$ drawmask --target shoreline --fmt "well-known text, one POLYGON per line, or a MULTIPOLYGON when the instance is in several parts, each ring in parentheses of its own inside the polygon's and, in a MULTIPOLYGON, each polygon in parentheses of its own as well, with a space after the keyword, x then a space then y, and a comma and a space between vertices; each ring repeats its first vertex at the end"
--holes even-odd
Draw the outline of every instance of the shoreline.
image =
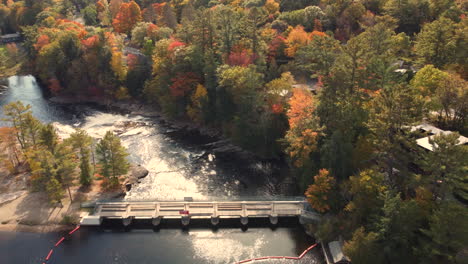
POLYGON ((59 224, 43 224, 35 225, 15 224, 1 224, 0 227, 0 232, 13 232, 34 233, 53 233, 66 231, 71 229, 75 226, 73 225, 59 224))
MULTIPOLYGON (((21 190, 22 194, 15 198, 4 202, 0 206, 0 232, 20 232, 47 233, 65 231, 78 224, 82 217, 88 214, 87 208, 83 208, 81 204, 91 201, 102 199, 112 199, 121 197, 125 193, 125 189, 134 184, 148 175, 148 171, 143 167, 136 164, 132 164, 128 174, 123 178, 119 189, 115 190, 105 190, 101 189, 101 181, 95 179, 92 185, 88 191, 82 191, 78 185, 71 188, 71 192, 73 197, 72 203, 68 195, 63 197, 61 205, 52 205, 48 202, 46 194, 42 192, 30 192, 28 188, 21 190)), ((13 193, 17 190, 11 190, 4 193, 13 193)))

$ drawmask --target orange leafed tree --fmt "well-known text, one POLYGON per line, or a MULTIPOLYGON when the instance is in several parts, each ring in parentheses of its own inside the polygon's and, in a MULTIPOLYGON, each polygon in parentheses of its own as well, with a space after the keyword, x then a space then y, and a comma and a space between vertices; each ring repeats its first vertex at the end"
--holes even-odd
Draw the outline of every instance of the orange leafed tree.
POLYGON ((17 134, 15 129, 11 127, 0 127, 0 142, 2 146, 2 153, 0 153, 0 159, 11 173, 16 173, 17 166, 21 163, 21 153, 18 148, 17 134))
POLYGON ((136 2, 132 1, 128 3, 123 3, 120 7, 119 11, 116 16, 112 23, 115 30, 120 33, 124 33, 129 34, 135 25, 142 20, 141 10, 139 6, 136 2))
POLYGON ((318 118, 314 116, 315 104, 312 94, 308 91, 300 88, 293 89, 293 95, 289 101, 290 108, 287 114, 290 128, 286 135, 286 139, 289 144, 287 151, 292 160, 293 164, 297 167, 302 167, 309 158, 311 153, 317 149, 317 144, 319 136, 319 129, 318 118))
POLYGON ((314 99, 311 93, 301 88, 297 88, 293 90, 293 94, 289 101, 290 108, 287 114, 289 122, 290 129, 295 129, 305 123, 309 120, 313 118, 313 113, 315 110, 315 104, 314 99))
POLYGON ((314 176, 314 183, 309 186, 306 191, 305 195, 312 208, 321 213, 323 213, 330 210, 330 206, 329 195, 334 184, 334 180, 329 174, 328 170, 324 169, 321 169, 318 175, 314 176))
POLYGON ((37 51, 40 51, 42 48, 50 43, 50 38, 46 35, 40 35, 37 40, 35 45, 34 46, 37 51))
POLYGON ((90 49, 96 46, 99 42, 99 36, 98 38, 97 34, 86 39, 81 40, 82 45, 87 49, 90 49))
POLYGON ((312 31, 310 35, 310 39, 312 40, 316 37, 324 37, 327 35, 323 32, 314 30, 315 31, 312 31))
POLYGON ((267 0, 265 3, 264 8, 269 12, 267 13, 275 15, 279 13, 280 5, 274 0, 267 0))
POLYGON ((310 42, 310 38, 309 34, 305 31, 303 26, 297 26, 291 30, 286 40, 287 47, 285 51, 288 56, 293 58, 297 50, 301 47, 306 45, 310 42))

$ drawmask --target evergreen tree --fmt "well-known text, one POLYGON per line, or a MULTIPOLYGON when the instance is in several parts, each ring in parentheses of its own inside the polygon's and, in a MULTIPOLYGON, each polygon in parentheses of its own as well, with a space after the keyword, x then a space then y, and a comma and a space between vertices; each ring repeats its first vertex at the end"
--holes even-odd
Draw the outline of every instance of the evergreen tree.
POLYGON ((110 187, 114 187, 118 186, 119 182, 119 177, 127 173, 129 168, 129 164, 126 158, 128 155, 125 150, 121 143, 120 139, 110 131, 108 131, 98 144, 96 150, 99 157, 99 164, 101 167, 101 174, 109 180, 110 187))
POLYGON ((410 138, 409 131, 410 126, 421 120, 423 112, 423 103, 421 99, 410 86, 403 84, 399 84, 392 87, 388 87, 382 90, 370 104, 370 116, 367 125, 371 133, 376 152, 376 158, 388 175, 392 184, 399 187, 402 192, 406 194, 406 183, 410 178, 408 172, 408 164, 414 161, 414 157, 409 150, 416 148, 414 139, 410 138))
POLYGON ((63 190, 58 180, 54 177, 52 177, 47 183, 46 191, 49 198, 49 200, 51 203, 58 202, 60 203, 62 198, 63 198, 63 190))
POLYGON ((51 124, 47 124, 41 128, 40 135, 39 134, 40 139, 40 143, 45 147, 53 154, 54 154, 58 144, 58 136, 53 125, 51 124))
POLYGON ((37 119, 33 117, 31 111, 30 112, 31 106, 29 105, 25 106, 19 101, 17 101, 4 106, 4 111, 6 118, 2 119, 12 124, 15 129, 16 136, 19 143, 23 151, 26 151, 28 148, 36 146, 36 143, 38 143, 39 133, 41 127, 41 123, 37 119))
POLYGON ((463 145, 459 145, 459 133, 452 133, 447 135, 436 135, 429 139, 432 150, 425 153, 421 162, 421 166, 428 175, 424 177, 430 185, 433 193, 436 198, 446 199, 450 199, 450 194, 454 193, 459 198, 465 201, 468 201, 468 147, 463 145))
POLYGON ((421 242, 422 246, 419 249, 421 260, 425 263, 459 263, 456 259, 456 255, 468 244, 468 211, 466 207, 455 202, 445 202, 447 203, 442 203, 438 209, 434 211, 429 220, 429 227, 421 230, 426 237, 421 237, 421 242))
POLYGON ((55 162, 57 170, 57 178, 60 182, 63 188, 67 190, 71 201, 73 201, 70 189, 74 184, 75 176, 74 172, 76 167, 76 158, 73 152, 71 147, 66 142, 59 145, 55 153, 55 162))
POLYGON ((432 64, 437 68, 441 68, 450 63, 454 62, 457 48, 457 43, 456 24, 451 20, 443 17, 433 22, 425 24, 423 28, 416 38, 414 49, 419 58, 419 63, 432 64))
POLYGON ((173 9, 170 4, 168 4, 168 3, 164 5, 162 12, 162 17, 161 21, 162 21, 164 25, 172 29, 175 29, 177 26, 177 20, 176 15, 173 9))
POLYGON ((91 147, 93 140, 84 130, 78 129, 74 133, 70 135, 70 139, 72 147, 78 152, 80 159, 80 184, 84 186, 89 186, 92 181, 92 171, 90 165, 90 156, 92 151, 91 147))

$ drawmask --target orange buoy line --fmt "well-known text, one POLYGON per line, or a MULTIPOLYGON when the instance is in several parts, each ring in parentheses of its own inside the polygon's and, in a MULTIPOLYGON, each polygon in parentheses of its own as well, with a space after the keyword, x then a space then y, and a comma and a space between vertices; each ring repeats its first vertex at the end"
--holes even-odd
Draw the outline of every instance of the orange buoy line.
POLYGON ((46 258, 45 259, 47 262, 49 260, 53 252, 53 249, 51 249, 48 254, 46 258))
POLYGON ((298 257, 280 256, 271 256, 248 259, 237 262, 235 263, 238 264, 245 263, 253 261, 263 260, 270 259, 286 259, 299 260, 303 258, 308 252, 318 245, 317 243, 312 245, 308 248, 298 257))
POLYGON ((70 235, 72 234, 80 228, 79 224, 76 228, 69 232, 69 236, 70 235))
MULTIPOLYGON (((54 250, 52 249, 51 248, 48 254, 45 259, 46 260, 42 262, 42 264, 46 264, 49 261, 53 254, 54 250)), ((58 243, 55 243, 54 247, 58 247, 65 239, 65 236, 63 236, 56 242, 58 243)), ((80 225, 78 225, 72 230, 68 233, 68 236, 72 235, 75 232, 80 228, 80 225)))
POLYGON ((55 245, 56 248, 59 244, 60 246, 60 242, 61 244, 65 238, 66 237, 62 237, 55 245))

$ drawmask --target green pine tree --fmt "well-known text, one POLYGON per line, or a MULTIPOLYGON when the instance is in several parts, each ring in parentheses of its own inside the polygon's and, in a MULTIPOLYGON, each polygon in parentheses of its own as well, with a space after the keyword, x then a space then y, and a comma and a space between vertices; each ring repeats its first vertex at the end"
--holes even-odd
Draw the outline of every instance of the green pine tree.
POLYGON ((109 183, 111 188, 118 186, 119 182, 119 177, 127 173, 129 168, 129 164, 126 159, 128 155, 125 149, 122 145, 120 139, 110 131, 108 131, 98 144, 96 150, 99 157, 99 164, 101 167, 101 174, 105 177, 109 179, 109 183))
POLYGON ((92 149, 91 150, 93 139, 83 130, 77 129, 75 133, 71 134, 69 139, 70 143, 74 149, 78 152, 80 159, 80 184, 84 186, 89 186, 92 181, 92 177, 93 173, 90 166, 90 157, 92 149))

